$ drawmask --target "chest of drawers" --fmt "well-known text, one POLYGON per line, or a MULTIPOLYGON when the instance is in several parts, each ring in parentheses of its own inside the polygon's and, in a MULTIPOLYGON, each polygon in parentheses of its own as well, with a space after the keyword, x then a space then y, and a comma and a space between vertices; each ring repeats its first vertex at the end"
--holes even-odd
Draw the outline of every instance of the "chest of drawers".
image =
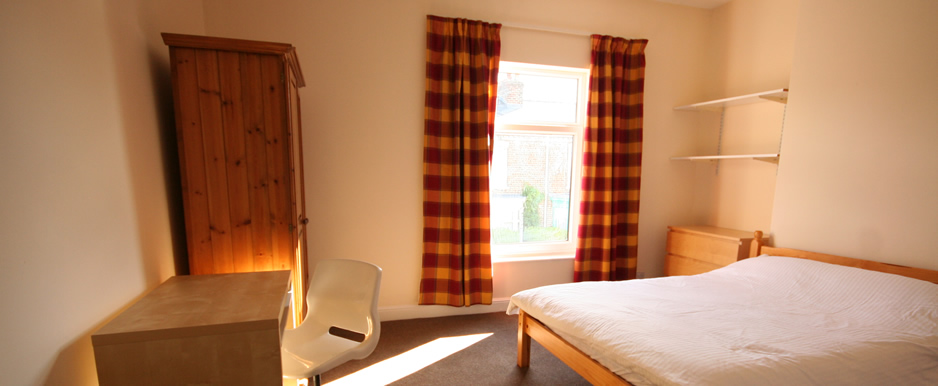
POLYGON ((708 226, 668 226, 665 267, 665 276, 686 275, 692 275, 710 271, 719 268, 748 257, 751 242, 754 236, 752 232, 708 226))

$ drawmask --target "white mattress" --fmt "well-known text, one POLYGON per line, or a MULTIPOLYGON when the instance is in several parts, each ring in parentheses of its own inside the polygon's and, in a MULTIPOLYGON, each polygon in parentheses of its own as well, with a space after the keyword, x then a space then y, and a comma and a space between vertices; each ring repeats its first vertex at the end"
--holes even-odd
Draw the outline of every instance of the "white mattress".
POLYGON ((775 384, 798 385, 938 385, 938 284, 894 275, 794 258, 760 256, 700 275, 613 282, 588 282, 553 285, 520 292, 512 296, 507 313, 516 314, 519 307, 551 328, 554 332, 634 385, 760 385, 775 384))

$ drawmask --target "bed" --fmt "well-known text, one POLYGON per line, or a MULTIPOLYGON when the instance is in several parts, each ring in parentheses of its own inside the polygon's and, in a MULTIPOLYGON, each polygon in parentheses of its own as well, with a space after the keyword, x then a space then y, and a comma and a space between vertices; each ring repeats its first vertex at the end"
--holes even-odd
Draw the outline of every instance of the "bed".
POLYGON ((517 366, 528 367, 532 337, 594 385, 739 384, 938 384, 938 272, 793 249, 762 246, 761 232, 756 232, 749 258, 701 275, 614 282, 591 282, 554 285, 519 292, 511 298, 508 312, 519 314, 517 366))

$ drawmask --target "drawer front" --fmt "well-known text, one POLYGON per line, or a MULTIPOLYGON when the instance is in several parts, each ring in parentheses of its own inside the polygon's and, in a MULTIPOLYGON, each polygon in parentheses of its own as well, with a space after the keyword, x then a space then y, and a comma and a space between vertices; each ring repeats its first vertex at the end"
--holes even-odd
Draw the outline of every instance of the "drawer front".
POLYGON ((665 272, 665 276, 689 275, 693 275, 711 271, 722 266, 698 260, 680 256, 668 254, 666 257, 665 272))
POLYGON ((730 264, 736 261, 740 258, 740 249, 741 243, 738 241, 734 242, 729 240, 714 238, 693 234, 677 232, 669 232, 667 242, 667 252, 673 255, 677 255, 722 266, 730 264))

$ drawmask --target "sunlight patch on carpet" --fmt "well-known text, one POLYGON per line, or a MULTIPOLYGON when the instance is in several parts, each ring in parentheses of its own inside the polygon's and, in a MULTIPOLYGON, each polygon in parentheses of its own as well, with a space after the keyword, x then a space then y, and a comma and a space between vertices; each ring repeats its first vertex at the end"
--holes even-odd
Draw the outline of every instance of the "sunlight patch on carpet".
POLYGON ((383 361, 331 382, 326 383, 331 386, 356 385, 384 385, 389 384, 416 372, 434 363, 468 347, 492 335, 493 333, 478 334, 440 338, 383 361))

